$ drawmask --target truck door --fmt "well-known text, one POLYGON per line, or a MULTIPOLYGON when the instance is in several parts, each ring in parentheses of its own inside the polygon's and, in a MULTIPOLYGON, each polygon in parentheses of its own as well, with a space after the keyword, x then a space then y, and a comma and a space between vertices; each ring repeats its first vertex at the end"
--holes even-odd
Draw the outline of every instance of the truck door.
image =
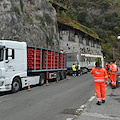
POLYGON ((5 51, 5 64, 6 72, 8 76, 9 77, 13 75, 15 71, 15 67, 14 58, 14 49, 7 48, 5 51))

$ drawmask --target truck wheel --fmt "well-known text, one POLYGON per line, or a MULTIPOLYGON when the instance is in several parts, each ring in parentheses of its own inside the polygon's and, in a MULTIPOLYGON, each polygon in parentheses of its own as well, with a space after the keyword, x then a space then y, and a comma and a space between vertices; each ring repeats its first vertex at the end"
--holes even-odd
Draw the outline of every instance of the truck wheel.
POLYGON ((63 71, 64 79, 66 79, 67 73, 66 75, 66 71, 63 71))
POLYGON ((40 75, 39 81, 39 85, 43 85, 45 82, 45 75, 46 74, 42 73, 40 75))
POLYGON ((57 72, 57 76, 59 82, 60 80, 60 72, 57 72))
POLYGON ((60 71, 60 80, 63 80, 64 78, 64 71, 60 71))
POLYGON ((21 86, 20 78, 16 77, 13 79, 12 86, 12 91, 11 89, 12 93, 18 92, 21 88, 22 84, 21 86))

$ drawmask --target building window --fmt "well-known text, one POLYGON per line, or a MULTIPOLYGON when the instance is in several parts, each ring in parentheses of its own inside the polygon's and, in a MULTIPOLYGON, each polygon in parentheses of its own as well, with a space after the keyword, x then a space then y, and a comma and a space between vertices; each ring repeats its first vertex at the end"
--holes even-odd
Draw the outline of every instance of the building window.
POLYGON ((91 47, 95 47, 95 44, 93 39, 91 42, 91 47))
POLYGON ((89 45, 89 41, 90 40, 86 39, 86 45, 90 46, 89 45))
POLYGON ((80 36, 79 40, 82 45, 83 43, 83 41, 81 37, 80 36))

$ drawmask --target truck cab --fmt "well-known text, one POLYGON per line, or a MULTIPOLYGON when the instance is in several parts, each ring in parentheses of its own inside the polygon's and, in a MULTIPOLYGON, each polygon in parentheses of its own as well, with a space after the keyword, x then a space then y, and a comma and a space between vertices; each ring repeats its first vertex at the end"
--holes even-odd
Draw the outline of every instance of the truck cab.
POLYGON ((14 86, 14 89, 17 89, 18 86, 17 86, 16 77, 17 79, 27 75, 27 60, 26 56, 27 56, 26 50, 27 46, 26 48, 26 43, 24 42, 20 42, 4 40, 0 40, 0 91, 8 91, 12 89, 12 86, 14 86))

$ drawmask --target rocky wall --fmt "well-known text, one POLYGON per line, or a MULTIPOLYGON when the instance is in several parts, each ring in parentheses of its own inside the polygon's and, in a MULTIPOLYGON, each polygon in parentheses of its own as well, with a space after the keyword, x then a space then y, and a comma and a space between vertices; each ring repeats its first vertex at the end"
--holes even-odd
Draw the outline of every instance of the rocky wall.
POLYGON ((59 42, 57 36, 57 29, 56 12, 55 10, 49 2, 50 1, 44 0, 0 0, 0 39, 5 40, 7 39, 17 41, 25 41, 29 47, 30 46, 45 48, 56 50, 59 50, 59 42))

